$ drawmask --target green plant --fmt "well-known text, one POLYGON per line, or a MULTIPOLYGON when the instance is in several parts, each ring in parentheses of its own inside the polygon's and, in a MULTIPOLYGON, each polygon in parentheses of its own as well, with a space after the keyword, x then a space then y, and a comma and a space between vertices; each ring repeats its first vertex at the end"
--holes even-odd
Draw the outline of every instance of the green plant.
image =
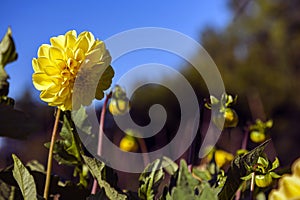
MULTIPOLYGON (((66 99, 57 98, 52 101, 42 92, 42 99, 46 99, 50 106, 58 106, 51 142, 44 144, 49 150, 47 171, 40 163, 34 162, 23 165, 21 161, 16 155, 12 156, 14 163, 13 167, 9 166, 0 171, 0 199, 46 199, 50 198, 57 199, 87 199, 94 200, 103 199, 122 200, 126 199, 131 200, 139 199, 146 200, 158 199, 162 200, 181 199, 188 199, 211 200, 218 199, 225 200, 249 196, 252 198, 271 188, 276 179, 280 177, 275 171, 279 166, 278 158, 272 164, 263 152, 270 140, 266 141, 252 149, 247 149, 246 141, 249 135, 245 134, 241 150, 234 156, 221 149, 214 150, 208 159, 203 159, 200 165, 190 165, 183 159, 175 162, 166 157, 161 158, 149 163, 139 177, 139 187, 137 191, 130 191, 119 188, 117 172, 102 161, 87 155, 78 133, 78 128, 88 135, 93 135, 92 126, 88 119, 86 111, 82 105, 78 106, 71 115, 70 96, 62 96, 66 99), (51 174, 52 157, 61 165, 65 165, 73 168, 73 175, 78 178, 77 181, 71 180, 64 180, 51 174), (92 176, 94 180, 93 187, 91 186, 92 176), (55 138, 58 131, 60 138, 55 138), (254 184, 259 187, 254 188, 254 184)), ((121 114, 129 109, 129 101, 124 92, 119 85, 105 96, 103 91, 109 88, 114 73, 110 63, 104 63, 108 65, 105 78, 100 80, 97 86, 101 93, 97 93, 92 97, 100 99, 105 97, 105 101, 101 111, 98 149, 98 153, 101 158, 102 147, 102 141, 100 136, 103 136, 104 119, 108 102, 111 98, 109 108, 112 114, 121 114)), ((13 109, 14 100, 8 97, 8 88, 7 75, 3 67, 17 58, 10 28, 0 44, 1 94, 1 109, 13 114, 19 112, 13 109)), ((231 107, 238 99, 224 93, 219 100, 212 96, 206 105, 208 108, 217 107, 218 113, 213 113, 215 126, 220 129, 227 128, 235 128, 238 124, 238 115, 231 107)), ((45 61, 42 55, 47 51, 56 51, 44 46, 39 54, 39 58, 34 61, 36 87, 46 92, 56 91, 60 95, 66 91, 59 92, 52 88, 48 91, 46 87, 60 87, 47 79, 41 80, 43 76, 51 74, 47 68, 42 70, 41 60, 45 61)), ((147 152, 147 147, 144 140, 136 139, 127 132, 125 145, 121 145, 121 149, 128 151, 138 151, 138 145, 142 153, 147 152)), ((253 134, 261 133, 272 126, 272 121, 263 122, 257 119, 256 124, 249 126, 250 138, 253 139, 253 134)), ((67 60, 71 62, 82 61, 81 49, 75 52, 76 56, 67 51, 68 56, 73 55, 67 60)), ((59 67, 61 59, 58 54, 59 59, 52 60, 53 56, 46 58, 59 67)), ((86 48, 85 43, 79 40, 78 45, 75 41, 75 49, 86 48)), ((84 39, 94 44, 90 34, 83 32, 84 39)), ((69 62, 67 68, 72 72, 72 67, 78 67, 69 62)), ((52 43, 61 46, 57 38, 53 38, 52 43)), ((13 133, 16 127, 9 127, 8 132, 13 133)), ((75 37, 74 33, 69 32, 66 37, 75 37)), ((67 78, 74 79, 73 75, 68 74, 67 78)), ((92 61, 99 64, 97 59, 92 61)), ((49 79, 57 79, 56 76, 49 79)), ((21 122, 18 126, 24 126, 21 122)), ((68 94, 72 95, 71 89, 68 94)), ((144 162, 148 163, 145 157, 144 162)), ((299 170, 294 170, 295 174, 299 170)), ((22 122, 19 117, 18 121, 22 122)), ((68 87, 67 83, 64 87, 68 87)))

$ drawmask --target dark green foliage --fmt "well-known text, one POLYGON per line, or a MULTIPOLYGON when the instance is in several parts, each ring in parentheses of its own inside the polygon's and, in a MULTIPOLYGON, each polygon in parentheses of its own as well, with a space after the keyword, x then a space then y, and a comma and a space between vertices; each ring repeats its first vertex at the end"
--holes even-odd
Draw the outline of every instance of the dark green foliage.
MULTIPOLYGON (((53 154, 54 152, 54 157, 60 165, 61 164, 72 166, 74 166, 74 176, 79 176, 79 183, 86 187, 88 183, 87 182, 88 174, 86 168, 83 164, 82 157, 81 159, 81 154, 83 151, 81 146, 81 142, 77 133, 76 128, 70 114, 70 112, 64 112, 62 117, 63 119, 63 125, 60 133, 61 139, 56 140, 54 147, 53 154)), ((45 145, 48 149, 50 144, 51 143, 46 143, 45 145)))
POLYGON ((110 86, 112 82, 112 78, 114 77, 114 71, 112 67, 113 66, 108 66, 103 73, 103 74, 99 80, 96 90, 95 97, 96 99, 100 100, 104 97, 104 93, 103 91, 107 90, 110 86))
MULTIPOLYGON (((109 199, 118 200, 123 200, 127 199, 127 196, 111 186, 105 179, 107 177, 103 177, 104 174, 109 172, 104 168, 106 168, 104 163, 94 158, 92 158, 82 155, 83 158, 85 162, 88 167, 94 178, 96 178, 99 185, 102 189, 103 192, 99 192, 101 193, 96 195, 99 196, 105 196, 109 199)), ((106 174, 106 176, 110 176, 108 175, 106 174)))
POLYGON ((32 176, 19 159, 18 157, 13 154, 12 156, 14 161, 14 164, 13 175, 18 184, 19 187, 22 193, 24 200, 36 200, 37 198, 37 194, 36 187, 33 176, 32 176))
POLYGON ((139 178, 140 186, 138 192, 139 198, 143 200, 149 200, 154 199, 156 193, 159 185, 163 179, 164 178, 164 174, 161 165, 161 160, 157 159, 152 163, 147 166, 144 171, 140 176, 139 178))
POLYGON ((265 148, 269 142, 269 140, 268 140, 249 152, 243 155, 239 156, 236 157, 231 163, 231 165, 227 173, 227 178, 224 186, 218 196, 220 200, 226 200, 233 199, 234 196, 239 187, 243 181, 241 178, 242 177, 246 176, 248 171, 247 166, 251 166, 255 164, 260 156, 261 156, 265 148))

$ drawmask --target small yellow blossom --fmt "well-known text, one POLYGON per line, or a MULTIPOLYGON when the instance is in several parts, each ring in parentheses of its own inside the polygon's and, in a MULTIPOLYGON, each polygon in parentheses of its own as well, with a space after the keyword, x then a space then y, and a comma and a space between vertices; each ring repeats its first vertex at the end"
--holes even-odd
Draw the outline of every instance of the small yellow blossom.
POLYGON ((272 190, 269 196, 269 199, 272 200, 282 200, 291 199, 296 200, 300 199, 300 159, 297 159, 292 166, 292 174, 287 174, 283 175, 281 179, 279 180, 278 189, 276 189, 272 190))
POLYGON ((123 115, 127 112, 129 111, 130 107, 129 99, 127 98, 126 93, 124 89, 118 85, 116 85, 112 92, 112 97, 109 106, 109 110, 111 113, 111 114, 116 116, 119 115, 123 115))
POLYGON ((234 158, 233 154, 230 153, 223 150, 218 149, 214 149, 214 148, 208 153, 207 158, 207 159, 209 163, 212 159, 214 155, 214 158, 216 165, 220 168, 224 166, 226 164, 232 161, 234 158))
POLYGON ((121 140, 119 145, 121 150, 128 152, 137 152, 139 146, 138 145, 137 140, 133 137, 129 135, 125 135, 127 136, 124 136, 121 140))
MULTIPOLYGON (((76 30, 72 30, 63 35, 56 37, 52 37, 50 40, 51 45, 45 44, 41 45, 38 50, 38 57, 33 59, 32 62, 34 73, 32 77, 35 88, 41 91, 40 98, 51 106, 55 106, 64 111, 67 110, 72 110, 72 96, 74 92, 74 86, 75 80, 80 72, 86 70, 83 74, 94 74, 90 71, 102 71, 101 76, 104 72, 103 71, 110 65, 111 59, 109 53, 106 49, 104 42, 94 38, 93 34, 89 32, 83 32, 77 36, 76 30)), ((95 82, 95 77, 83 77, 83 84, 88 80, 95 82)), ((92 98, 85 101, 86 106, 91 102, 92 98)), ((90 89, 86 84, 82 90, 90 89)), ((92 99, 96 97, 94 91, 92 99)), ((100 77, 97 77, 98 82, 100 77)), ((93 73, 99 75, 99 73, 93 73)))

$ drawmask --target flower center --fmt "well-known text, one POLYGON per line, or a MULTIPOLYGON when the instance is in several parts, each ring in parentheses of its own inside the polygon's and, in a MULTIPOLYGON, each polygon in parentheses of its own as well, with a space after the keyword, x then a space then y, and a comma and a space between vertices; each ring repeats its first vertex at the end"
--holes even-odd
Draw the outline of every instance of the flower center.
POLYGON ((72 58, 68 58, 68 59, 64 66, 62 72, 61 70, 61 75, 63 78, 62 86, 66 87, 70 85, 72 86, 74 84, 75 80, 76 77, 82 61, 78 61, 72 58))

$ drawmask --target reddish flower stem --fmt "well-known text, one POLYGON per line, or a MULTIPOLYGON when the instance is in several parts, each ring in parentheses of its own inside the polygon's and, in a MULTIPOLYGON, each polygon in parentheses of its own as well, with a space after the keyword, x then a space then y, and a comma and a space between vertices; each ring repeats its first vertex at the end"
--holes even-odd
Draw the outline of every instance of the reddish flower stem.
POLYGON ((141 151, 143 154, 143 161, 146 168, 147 164, 151 163, 150 162, 148 155, 149 154, 145 154, 148 152, 147 147, 143 138, 137 138, 137 140, 139 144, 141 151))
MULTIPOLYGON (((98 144, 97 151, 97 155, 100 156, 102 155, 103 137, 104 133, 103 129, 104 125, 106 109, 108 101, 111 98, 112 94, 113 93, 109 93, 106 97, 106 98, 102 107, 101 115, 100 116, 99 129, 98 144)), ((92 189, 91 194, 96 194, 98 184, 96 179, 94 178, 93 186, 92 189)))
POLYGON ((50 186, 51 172, 52 168, 53 152, 56 136, 57 131, 58 127, 61 110, 59 109, 58 108, 56 115, 56 117, 52 133, 52 135, 49 150, 47 166, 46 180, 45 183, 44 193, 43 197, 47 200, 48 198, 50 186))

